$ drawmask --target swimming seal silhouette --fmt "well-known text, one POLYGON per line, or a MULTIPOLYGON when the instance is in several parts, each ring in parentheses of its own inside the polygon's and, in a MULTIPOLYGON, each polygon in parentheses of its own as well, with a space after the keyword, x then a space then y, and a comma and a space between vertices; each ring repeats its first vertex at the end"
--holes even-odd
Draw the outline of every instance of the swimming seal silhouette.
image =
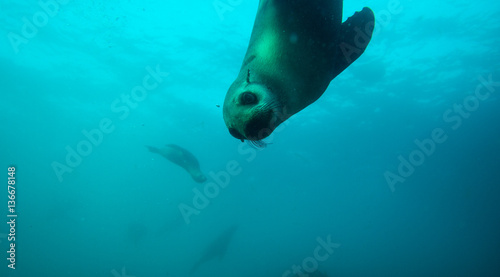
POLYGON ((249 44, 241 69, 236 79, 229 88, 224 101, 223 116, 226 125, 231 135, 240 140, 259 141, 270 135, 279 124, 317 100, 324 92, 331 81, 362 54, 370 41, 374 26, 374 16, 372 11, 366 7, 342 23, 343 0, 260 0, 259 5, 249 44))
POLYGON ((205 175, 201 172, 199 163, 195 156, 185 149, 179 146, 173 144, 169 144, 164 147, 160 149, 155 147, 150 146, 146 146, 150 152, 159 154, 170 161, 180 166, 186 170, 196 182, 201 183, 205 182, 207 179, 205 175))

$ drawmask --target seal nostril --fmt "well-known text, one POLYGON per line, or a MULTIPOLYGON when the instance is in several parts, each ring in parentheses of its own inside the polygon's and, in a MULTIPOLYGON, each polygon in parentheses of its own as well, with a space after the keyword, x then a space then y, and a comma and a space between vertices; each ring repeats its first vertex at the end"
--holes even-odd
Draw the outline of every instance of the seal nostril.
POLYGON ((234 137, 243 141, 246 138, 234 128, 230 128, 228 129, 230 134, 234 137))

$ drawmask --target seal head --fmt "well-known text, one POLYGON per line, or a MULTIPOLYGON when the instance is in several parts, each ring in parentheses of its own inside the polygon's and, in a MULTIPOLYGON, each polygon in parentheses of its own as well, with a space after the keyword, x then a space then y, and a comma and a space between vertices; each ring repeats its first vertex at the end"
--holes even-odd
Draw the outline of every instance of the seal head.
POLYGON ((261 83, 252 83, 250 70, 248 70, 246 79, 242 82, 234 82, 230 88, 224 102, 223 116, 229 131, 232 136, 238 139, 256 141, 261 140, 271 134, 276 127, 285 120, 282 115, 282 110, 283 106, 276 94, 272 93, 271 88, 261 83))

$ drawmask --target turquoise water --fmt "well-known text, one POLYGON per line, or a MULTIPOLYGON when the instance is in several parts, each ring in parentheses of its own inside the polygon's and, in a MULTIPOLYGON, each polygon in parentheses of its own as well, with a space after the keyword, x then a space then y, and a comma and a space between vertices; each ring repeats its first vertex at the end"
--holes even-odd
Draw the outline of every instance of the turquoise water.
POLYGON ((0 0, 0 81, 2 134, 0 148, 2 221, 15 220, 14 230, 8 223, 0 227, 0 276, 133 276, 137 277, 174 276, 289 276, 298 267, 305 274, 317 269, 328 276, 500 276, 500 124, 500 5, 498 1, 416 1, 404 0, 344 1, 344 20, 365 5, 371 7, 377 18, 375 34, 364 55, 334 80, 319 100, 291 118, 268 139, 266 149, 256 149, 231 137, 222 118, 222 104, 227 90, 239 71, 257 10, 257 1, 244 0, 200 1, 22 1, 0 0), (145 144, 159 147, 172 143, 189 150, 196 157, 209 181, 197 184, 183 169, 146 149, 145 144), (8 167, 15 167, 15 189, 8 188, 8 167), (8 196, 15 191, 15 210, 8 211, 8 196), (10 243, 15 236, 14 261, 10 243), (205 256, 209 259, 195 266, 205 256))

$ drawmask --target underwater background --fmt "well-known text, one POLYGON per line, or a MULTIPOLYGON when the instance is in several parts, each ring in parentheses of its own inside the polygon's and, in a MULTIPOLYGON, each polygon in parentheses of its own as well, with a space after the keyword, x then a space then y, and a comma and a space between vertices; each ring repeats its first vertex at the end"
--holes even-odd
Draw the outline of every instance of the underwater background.
POLYGON ((202 1, 60 0, 22 1, 0 0, 0 153, 2 222, 0 226, 0 276, 119 276, 140 277, 171 276, 288 276, 299 267, 310 276, 500 276, 500 1, 402 0, 344 1, 344 19, 368 5, 376 15, 376 29, 364 55, 334 80, 320 99, 288 120, 268 140, 267 148, 256 149, 231 137, 221 116, 224 96, 239 71, 248 43, 259 1, 241 0, 202 1), (167 144, 176 144, 195 154, 209 181, 197 184, 182 168, 147 150, 146 145, 161 147, 167 144), (15 212, 8 211, 8 167, 15 167, 15 212), (15 217, 15 269, 9 268, 12 231, 8 222, 15 217))

